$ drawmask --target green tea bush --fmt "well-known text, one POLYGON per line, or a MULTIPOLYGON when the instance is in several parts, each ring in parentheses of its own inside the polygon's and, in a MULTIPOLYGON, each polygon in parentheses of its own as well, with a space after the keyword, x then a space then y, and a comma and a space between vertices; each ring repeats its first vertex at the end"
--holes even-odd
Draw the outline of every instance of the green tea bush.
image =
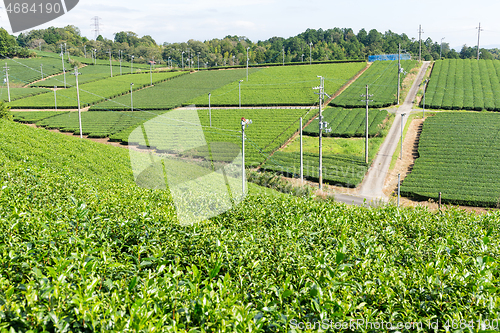
MULTIPOLYGON (((175 207, 167 191, 140 189, 134 184, 126 150, 83 140, 0 120, 0 330, 7 332, 92 332, 99 331, 172 332, 274 332, 298 331, 297 324, 345 323, 360 322, 421 323, 423 332, 436 322, 436 332, 449 331, 459 323, 473 321, 474 325, 489 323, 500 317, 499 212, 477 215, 454 209, 433 213, 423 208, 364 208, 289 196, 249 185, 250 193, 241 204, 221 215, 192 226, 180 226, 176 220, 175 207)), ((370 326, 359 325, 351 331, 371 332, 370 326)))

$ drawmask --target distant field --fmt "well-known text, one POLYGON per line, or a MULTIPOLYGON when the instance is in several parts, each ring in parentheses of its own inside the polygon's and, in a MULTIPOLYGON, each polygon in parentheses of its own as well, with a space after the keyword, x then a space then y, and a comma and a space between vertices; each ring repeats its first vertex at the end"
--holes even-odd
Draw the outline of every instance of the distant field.
POLYGON ((435 109, 462 110, 481 110, 500 111, 500 60, 488 60, 454 59, 452 60, 442 60, 435 63, 426 93, 426 107, 435 109))
MULTIPOLYGON (((119 132, 130 127, 148 120, 156 116, 159 113, 151 112, 107 112, 91 111, 81 113, 82 121, 82 131, 84 135, 95 138, 104 138, 119 132)), ((70 112, 64 114, 46 118, 36 122, 37 125, 52 129, 52 128, 67 132, 72 132, 79 135, 79 127, 78 112, 70 112)))
POLYGON ((24 112, 16 111, 12 111, 13 116, 15 121, 17 122, 26 123, 35 123, 43 119, 69 113, 66 111, 32 111, 24 112))
MULTIPOLYGON (((365 136, 366 113, 366 109, 358 109, 326 108, 323 112, 324 121, 328 122, 328 128, 332 130, 330 133, 323 132, 323 136, 342 137, 358 137, 365 136)), ((368 117, 369 125, 368 133, 371 138, 381 132, 383 123, 389 113, 386 111, 376 110, 370 109, 368 117)), ((306 135, 319 136, 319 120, 315 119, 302 131, 306 135)))
MULTIPOLYGON (((134 105, 139 109, 143 110, 168 109, 180 106, 197 97, 208 100, 208 93, 217 89, 223 86, 244 78, 246 74, 246 69, 234 69, 232 70, 218 70, 198 72, 193 73, 179 77, 173 80, 158 84, 151 88, 145 89, 134 93, 134 105)), ((109 101, 104 102, 93 106, 91 110, 126 110, 130 109, 130 96, 121 96, 109 101)), ((250 74, 259 69, 249 69, 250 74)))
MULTIPOLYGON (((241 85, 241 104, 247 106, 312 105, 318 100, 318 96, 313 93, 318 92, 312 88, 320 85, 320 79, 316 76, 323 76, 325 80, 325 91, 331 95, 367 65, 362 62, 350 63, 286 66, 279 66, 264 68, 250 75, 248 82, 245 77, 241 85)), ((236 81, 212 92, 211 105, 228 106, 239 106, 239 85, 236 81)), ((187 102, 199 106, 208 106, 208 98, 204 95, 187 102)))
MULTIPOLYGON (((141 70, 149 69, 150 66, 146 64, 142 64, 134 62, 133 65, 130 61, 130 57, 124 54, 122 56, 122 67, 127 67, 130 72, 131 65, 135 69, 143 69, 141 70)), ((89 48, 87 51, 87 58, 83 57, 73 56, 69 55, 71 59, 78 61, 83 64, 93 65, 94 64, 89 48)), ((39 56, 50 58, 58 58, 60 62, 60 53, 47 52, 34 50, 39 56)), ((96 65, 105 65, 109 66, 109 59, 104 60, 102 59, 96 59, 96 65)), ((120 62, 116 60, 112 60, 112 66, 120 67, 120 62)), ((67 57, 65 54, 65 60, 67 57)), ((118 57, 118 55, 115 56, 118 57)))
POLYGON ((500 166, 498 162, 500 158, 500 114, 492 113, 454 113, 440 113, 427 119, 424 124, 418 148, 419 156, 415 162, 414 168, 404 181, 401 189, 404 196, 426 199, 430 198, 437 200, 439 192, 442 192, 442 200, 449 203, 474 206, 497 207, 500 201, 500 166))
MULTIPOLYGON (((109 78, 111 74, 109 66, 97 65, 99 66, 93 66, 89 65, 81 68, 77 71, 82 74, 79 77, 79 84, 95 81, 101 79, 109 78)), ((48 87, 52 88, 55 86, 62 88, 64 87, 64 78, 63 74, 61 74, 32 84, 31 87, 48 87)), ((73 68, 66 67, 66 86, 69 87, 76 86, 76 80, 73 68)), ((116 76, 120 73, 113 72, 114 76, 116 76)))
MULTIPOLYGON (((369 97, 371 101, 368 105, 372 108, 378 108, 385 107, 396 104, 397 98, 398 61, 376 61, 352 84, 339 96, 332 101, 329 105, 350 108, 362 107, 366 105, 362 96, 366 94, 366 85, 369 85, 369 94, 374 96, 369 97)), ((401 65, 405 72, 408 72, 417 65, 417 61, 411 60, 402 60, 401 65)), ((401 83, 406 75, 401 73, 401 83)))
MULTIPOLYGON (((113 98, 120 95, 127 94, 130 92, 130 84, 134 83, 133 90, 140 89, 150 84, 150 74, 134 74, 132 75, 124 75, 88 83, 80 85, 80 99, 82 107, 88 106, 107 99, 113 98)), ((54 94, 50 92, 44 94, 15 101, 9 104, 13 109, 20 108, 36 109, 45 108, 55 108, 54 94)), ((76 87, 72 88, 57 90, 57 108, 78 108, 76 87)), ((153 73, 153 83, 158 83, 182 74, 182 72, 168 72, 164 73, 153 73)), ((130 107, 130 95, 128 101, 128 107, 130 107)))
MULTIPOLYGON (((0 67, 4 67, 6 62, 9 68, 9 82, 14 85, 23 86, 42 78, 42 72, 43 70, 44 77, 56 74, 62 72, 62 63, 61 59, 53 58, 42 57, 38 58, 18 59, 0 59, 0 67)), ((5 77, 5 70, 0 70, 2 83, 5 77)), ((69 66, 69 64, 65 64, 65 66, 69 66)))
MULTIPOLYGON (((47 91, 49 90, 42 88, 12 88, 11 86, 10 91, 11 101, 18 99, 41 94, 49 92, 47 91)), ((8 91, 6 86, 5 85, 0 87, 0 100, 7 101, 8 101, 8 91)))

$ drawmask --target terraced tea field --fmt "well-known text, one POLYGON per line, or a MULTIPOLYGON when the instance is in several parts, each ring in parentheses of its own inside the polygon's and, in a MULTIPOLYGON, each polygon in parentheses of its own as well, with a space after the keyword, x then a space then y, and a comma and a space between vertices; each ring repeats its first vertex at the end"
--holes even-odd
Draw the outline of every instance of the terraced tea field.
MULTIPOLYGON (((144 110, 162 110, 174 108, 185 104, 189 105, 188 101, 199 96, 208 101, 208 93, 226 85, 244 78, 246 74, 246 69, 234 69, 232 70, 218 70, 197 72, 181 76, 173 80, 158 84, 153 87, 134 93, 134 104, 137 109, 144 110)), ((130 110, 130 96, 121 96, 92 106, 92 110, 130 110)), ((249 69, 250 74, 259 69, 249 69)))
MULTIPOLYGON (((186 130, 201 130, 207 143, 218 142, 226 142, 241 147, 241 118, 252 119, 253 123, 248 127, 245 133, 246 139, 246 167, 255 167, 262 163, 270 154, 285 142, 297 131, 300 117, 304 117, 306 121, 314 116, 313 112, 300 109, 286 109, 264 110, 260 109, 212 110, 212 128, 210 124, 208 110, 197 110, 197 114, 201 128, 194 125, 194 129, 188 126, 186 130)), ((172 140, 166 142, 164 138, 174 122, 171 118, 178 119, 182 118, 183 109, 167 112, 145 124, 150 146, 162 150, 173 153, 177 153, 172 147, 182 147, 189 144, 191 137, 187 137, 180 132, 178 136, 168 135, 172 140)), ((135 128, 131 128, 111 137, 114 141, 119 140, 126 143, 147 145, 142 137, 140 142, 129 141, 129 136, 135 128)), ((186 152, 182 154, 193 156, 206 157, 208 153, 206 146, 186 152)), ((196 147, 198 142, 191 145, 196 147)))
MULTIPOLYGON (((106 112, 93 111, 81 113, 83 135, 87 135, 92 138, 104 138, 120 132, 130 127, 144 122, 158 115, 159 111, 153 112, 106 112)), ((79 134, 79 123, 78 112, 70 112, 37 111, 33 112, 14 112, 14 119, 17 121, 34 123, 38 126, 44 127, 48 129, 58 129, 64 132, 71 132, 75 134, 79 134)))
MULTIPOLYGON (((42 70, 45 77, 57 74, 62 72, 62 62, 60 58, 50 58, 44 57, 42 58, 16 59, 1 59, 0 64, 4 67, 6 63, 9 68, 9 82, 15 86, 24 86, 42 78, 42 70)), ((5 70, 2 70, 0 79, 3 83, 5 76, 5 70)), ((65 64, 66 67, 69 67, 69 64, 65 64)))
MULTIPOLYGON (((127 72, 130 73, 132 67, 134 70, 134 72, 141 70, 149 70, 150 66, 146 64, 141 64, 136 62, 132 63, 130 61, 130 57, 123 54, 122 58, 122 62, 121 66, 124 68, 127 68, 127 70, 123 69, 123 72, 127 72)), ((87 50, 87 58, 78 56, 74 56, 70 55, 70 58, 79 62, 83 64, 92 65, 96 65, 109 66, 109 60, 97 59, 95 61, 91 58, 91 54, 89 50, 87 50)), ((44 58, 50 58, 60 59, 60 54, 51 52, 40 51, 36 50, 37 55, 44 58)), ((120 62, 117 60, 112 60, 112 67, 119 67, 114 69, 119 73, 120 62)), ((67 57, 65 54, 65 58, 67 61, 67 57)), ((118 55, 115 56, 118 58, 118 55)))
MULTIPOLYGON (((100 80, 80 85, 80 99, 82 107, 88 106, 104 100, 113 98, 120 95, 126 94, 130 93, 131 83, 134 83, 133 90, 140 89, 150 84, 150 74, 134 74, 130 75, 115 76, 104 80, 100 80)), ((48 108, 55 109, 55 100, 53 92, 49 92, 41 95, 26 98, 10 103, 10 106, 14 109, 46 109, 48 108)), ((69 108, 74 109, 78 107, 76 86, 72 88, 57 90, 57 108, 69 108)), ((153 73, 153 85, 165 81, 177 76, 186 73, 180 72, 163 72, 161 73, 153 73)), ((130 108, 130 94, 128 105, 130 108)))
POLYGON ((500 167, 498 162, 500 158, 500 114, 494 113, 474 113, 455 112, 451 113, 439 113, 425 121, 418 148, 419 156, 415 162, 414 168, 404 181, 401 189, 404 196, 422 199, 432 198, 436 201, 439 192, 442 192, 443 201, 449 203, 472 206, 497 207, 500 201, 500 167))
POLYGON ((442 60, 435 63, 427 89, 426 96, 426 107, 436 109, 459 110, 479 110, 500 111, 500 60, 490 60, 454 59, 452 60, 442 60))
MULTIPOLYGON (((349 63, 323 64, 311 66, 307 65, 293 66, 279 66, 263 68, 250 75, 247 82, 245 78, 241 84, 241 106, 273 106, 286 105, 295 106, 312 105, 319 99, 312 88, 317 86, 321 83, 317 75, 325 77, 325 91, 331 95, 366 66, 364 62, 349 63)), ((219 89, 212 91, 211 102, 213 106, 239 106, 239 82, 235 81, 219 89)), ((208 106, 208 97, 202 96, 188 101, 189 104, 194 104, 198 106, 208 106)))
MULTIPOLYGON (((365 137, 366 121, 366 110, 362 109, 326 108, 323 112, 323 121, 326 121, 331 132, 327 133, 323 131, 323 136, 342 137, 365 137)), ((370 109, 368 117, 369 127, 368 131, 369 137, 373 137, 377 135, 381 132, 384 120, 389 116, 387 111, 376 110, 370 109)), ((319 136, 319 120, 315 119, 303 130, 304 135, 319 136)))
MULTIPOLYGON (((96 66, 90 65, 83 67, 78 70, 81 75, 79 75, 79 84, 82 84, 103 79, 110 78, 110 74, 111 75, 109 66, 98 65, 96 66)), ((63 74, 62 74, 31 84, 31 87, 45 87, 52 88, 55 86, 59 88, 64 88, 64 78, 63 74)), ((69 69, 69 65, 65 68, 67 72, 66 75, 66 86, 71 87, 76 86, 76 79, 74 74, 74 69, 70 68, 69 69)), ((117 74, 116 69, 113 74, 115 76, 119 75, 119 71, 117 74)))
MULTIPOLYGON (((49 90, 42 88, 15 88, 11 87, 10 90, 11 101, 41 94, 49 92, 47 91, 49 90)), ((0 88, 0 100, 6 101, 7 103, 8 99, 8 90, 6 86, 2 85, 0 88)))
MULTIPOLYGON (((366 85, 369 86, 370 99, 369 107, 374 108, 381 108, 397 104, 398 61, 376 61, 352 84, 339 96, 333 100, 330 105, 348 108, 364 107, 366 104, 362 95, 366 95, 366 85)), ((407 73, 416 66, 418 62, 414 60, 403 60, 400 65, 407 73)), ((405 74, 401 73, 401 83, 405 77, 405 74)))

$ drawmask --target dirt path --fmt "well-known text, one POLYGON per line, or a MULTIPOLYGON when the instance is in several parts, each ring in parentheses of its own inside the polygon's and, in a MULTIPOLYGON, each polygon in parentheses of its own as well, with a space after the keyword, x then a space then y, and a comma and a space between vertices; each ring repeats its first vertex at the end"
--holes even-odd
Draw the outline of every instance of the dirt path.
POLYGON ((403 142, 403 159, 398 159, 394 168, 388 172, 384 185, 383 192, 387 197, 391 197, 397 190, 398 173, 401 175, 401 181, 403 181, 413 168, 415 161, 418 157, 418 146, 424 120, 422 119, 414 119, 409 126, 403 142))
POLYGON ((396 118, 386 138, 370 168, 360 188, 359 193, 362 196, 368 199, 387 201, 387 197, 383 191, 385 180, 387 176, 392 158, 393 155, 396 150, 400 135, 400 127, 405 125, 406 119, 409 117, 401 117, 403 113, 409 114, 411 112, 416 95, 420 84, 430 63, 431 62, 424 62, 420 69, 419 73, 410 90, 402 106, 399 107, 396 113, 396 118))

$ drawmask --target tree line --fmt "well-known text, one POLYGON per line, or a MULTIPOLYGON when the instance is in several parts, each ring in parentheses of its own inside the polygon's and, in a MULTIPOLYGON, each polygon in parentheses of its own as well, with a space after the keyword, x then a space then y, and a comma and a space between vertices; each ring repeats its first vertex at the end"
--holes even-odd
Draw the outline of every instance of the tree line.
MULTIPOLYGON (((478 48, 464 45, 460 53, 450 48, 448 43, 437 43, 430 38, 420 41, 403 34, 399 34, 389 31, 382 33, 374 29, 367 31, 363 28, 356 34, 351 28, 309 29, 291 38, 273 37, 263 41, 253 42, 244 36, 227 36, 221 39, 215 38, 204 42, 191 39, 186 42, 158 44, 150 35, 140 37, 132 31, 117 32, 112 40, 98 36, 96 40, 90 40, 82 35, 76 26, 67 26, 63 28, 50 27, 46 29, 33 30, 19 34, 17 38, 0 32, 0 52, 4 48, 2 54, 13 56, 32 56, 31 49, 60 53, 63 48, 73 56, 86 56, 90 58, 95 49, 97 59, 108 59, 110 50, 115 60, 129 61, 134 55, 134 62, 145 63, 152 61, 179 67, 204 67, 245 65, 248 57, 251 64, 318 61, 367 59, 368 55, 387 54, 396 54, 400 45, 403 52, 411 54, 415 60, 420 56, 425 60, 436 60, 442 58, 461 59, 476 58, 478 48), (9 43, 3 43, 4 38, 9 43)), ((484 59, 498 58, 500 53, 497 49, 493 50, 480 49, 480 57, 484 59)))

